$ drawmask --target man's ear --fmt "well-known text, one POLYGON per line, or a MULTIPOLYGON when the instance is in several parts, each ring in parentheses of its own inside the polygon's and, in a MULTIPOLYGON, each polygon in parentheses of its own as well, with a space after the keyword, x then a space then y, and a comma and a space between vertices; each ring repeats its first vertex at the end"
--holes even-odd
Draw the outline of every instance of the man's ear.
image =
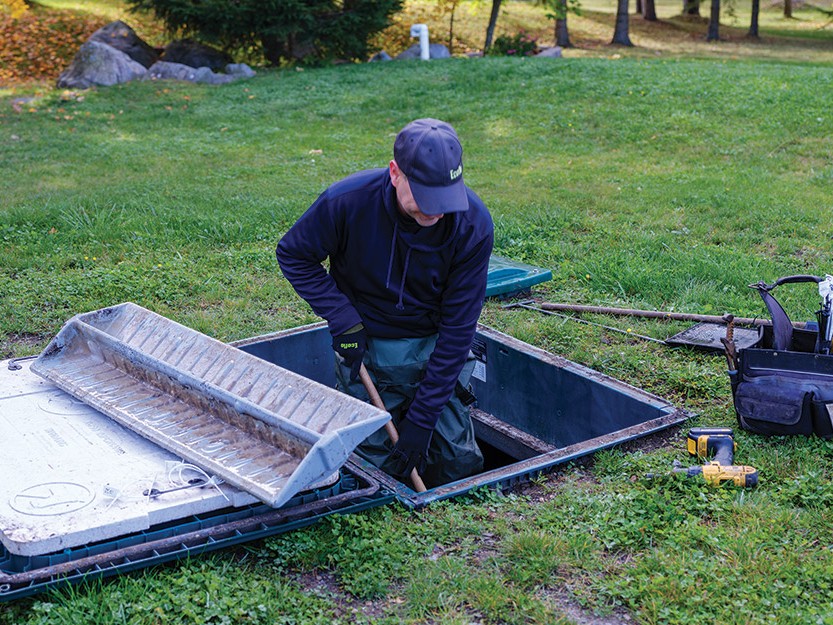
POLYGON ((389 164, 389 172, 392 183, 394 187, 397 187, 402 179, 405 177, 395 160, 391 160, 389 164))

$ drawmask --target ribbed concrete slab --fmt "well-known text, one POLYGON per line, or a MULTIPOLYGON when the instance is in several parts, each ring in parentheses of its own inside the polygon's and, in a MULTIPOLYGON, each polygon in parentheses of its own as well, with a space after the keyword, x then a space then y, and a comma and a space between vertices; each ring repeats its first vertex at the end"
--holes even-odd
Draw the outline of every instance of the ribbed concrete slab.
POLYGON ((130 302, 72 317, 32 366, 32 371, 139 434, 276 508, 296 494, 338 470, 358 444, 391 418, 388 413, 197 332, 130 302))

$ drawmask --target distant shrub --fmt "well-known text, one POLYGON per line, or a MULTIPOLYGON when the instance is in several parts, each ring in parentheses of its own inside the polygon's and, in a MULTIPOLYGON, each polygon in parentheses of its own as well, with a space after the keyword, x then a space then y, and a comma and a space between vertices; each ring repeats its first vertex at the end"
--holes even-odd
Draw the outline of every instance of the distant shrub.
POLYGON ((128 5, 137 10, 151 12, 173 32, 181 32, 196 39, 228 49, 253 46, 261 48, 263 56, 270 65, 277 65, 302 59, 308 62, 331 59, 365 59, 368 53, 368 38, 389 26, 391 17, 401 9, 403 0, 258 0, 199 0, 127 0, 128 5))
POLYGON ((537 50, 537 40, 531 37, 523 31, 521 31, 513 35, 501 35, 496 38, 488 52, 491 55, 524 56, 532 56, 537 50))

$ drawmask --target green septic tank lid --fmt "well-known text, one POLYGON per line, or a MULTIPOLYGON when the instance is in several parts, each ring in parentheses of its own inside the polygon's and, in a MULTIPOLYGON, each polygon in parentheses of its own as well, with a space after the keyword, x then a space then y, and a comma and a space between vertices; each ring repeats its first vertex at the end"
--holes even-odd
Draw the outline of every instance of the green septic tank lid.
POLYGON ((532 286, 552 279, 552 274, 550 270, 526 264, 503 257, 492 255, 490 259, 487 280, 486 297, 499 297, 504 298, 513 296, 528 290, 532 286))

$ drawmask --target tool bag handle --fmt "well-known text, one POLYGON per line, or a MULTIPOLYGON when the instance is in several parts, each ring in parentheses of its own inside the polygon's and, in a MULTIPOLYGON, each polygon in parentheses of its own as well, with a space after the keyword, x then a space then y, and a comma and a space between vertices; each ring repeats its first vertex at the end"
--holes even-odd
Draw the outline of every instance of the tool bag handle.
POLYGON ((823 281, 823 277, 805 274, 799 274, 780 278, 770 285, 762 281, 748 285, 751 288, 762 290, 770 291, 783 284, 794 283, 812 282, 819 283, 823 281))
POLYGON ((770 292, 777 287, 783 284, 813 282, 818 283, 822 282, 824 278, 812 275, 793 275, 780 278, 770 285, 762 281, 749 285, 750 288, 756 289, 763 300, 772 320, 773 336, 773 349, 781 351, 788 350, 792 347, 793 329, 792 323, 784 309, 770 292))

